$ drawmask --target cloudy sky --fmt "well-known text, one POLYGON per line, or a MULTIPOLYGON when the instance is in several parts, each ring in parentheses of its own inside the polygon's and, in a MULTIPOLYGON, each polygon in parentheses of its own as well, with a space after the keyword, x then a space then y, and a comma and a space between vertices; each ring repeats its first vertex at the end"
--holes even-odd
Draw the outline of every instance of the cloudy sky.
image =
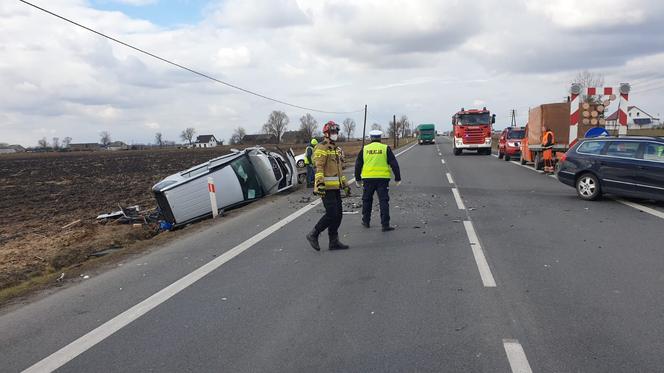
MULTIPOLYGON (((225 0, 31 0, 35 4, 155 54, 227 82, 300 106, 326 111, 357 111, 368 105, 368 123, 387 123, 393 114, 406 114, 415 123, 432 122, 448 128, 451 115, 461 107, 486 106, 497 115, 497 128, 508 126, 510 109, 517 109, 519 125, 526 121, 528 107, 563 99, 576 72, 587 70, 604 75, 607 87, 630 81, 632 85, 631 103, 654 115, 664 112, 664 3, 660 0, 613 0, 591 1, 559 0, 225 0)), ((162 132, 167 140, 177 140, 182 128, 195 127, 199 134, 211 133, 228 140, 234 128, 244 126, 249 133, 258 131, 272 110, 284 110, 292 120, 289 129, 296 129, 304 111, 242 93, 126 48, 14 0, 0 0, 0 141, 34 146, 40 138, 72 136, 74 142, 98 142, 100 131, 109 131, 114 139, 132 143, 153 143, 155 132, 162 132)), ((362 114, 328 114, 311 112, 321 122, 351 117, 361 124, 362 114)))

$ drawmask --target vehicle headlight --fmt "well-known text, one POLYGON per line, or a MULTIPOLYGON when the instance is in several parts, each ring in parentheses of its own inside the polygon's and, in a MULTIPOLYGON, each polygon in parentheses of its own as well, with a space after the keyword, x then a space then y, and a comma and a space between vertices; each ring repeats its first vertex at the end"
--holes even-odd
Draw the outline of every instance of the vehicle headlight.
POLYGON ((508 146, 513 147, 518 147, 519 145, 519 143, 517 142, 508 142, 508 146))

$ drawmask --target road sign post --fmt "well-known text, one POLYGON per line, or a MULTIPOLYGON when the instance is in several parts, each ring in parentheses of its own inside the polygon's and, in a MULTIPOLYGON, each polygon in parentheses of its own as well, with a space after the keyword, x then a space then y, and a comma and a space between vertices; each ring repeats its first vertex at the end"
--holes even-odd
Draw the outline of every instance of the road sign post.
POLYGON ((216 190, 214 182, 214 178, 208 177, 207 182, 208 180, 208 189, 210 196, 210 198, 212 213, 213 218, 216 218, 218 215, 218 209, 216 197, 216 190))

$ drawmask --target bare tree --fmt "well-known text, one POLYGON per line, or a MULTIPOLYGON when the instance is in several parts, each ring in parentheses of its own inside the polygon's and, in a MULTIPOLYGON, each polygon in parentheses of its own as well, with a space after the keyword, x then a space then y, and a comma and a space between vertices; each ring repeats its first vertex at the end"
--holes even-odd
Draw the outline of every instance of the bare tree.
POLYGON ((230 144, 234 145, 239 144, 241 143, 242 139, 246 134, 246 132, 244 128, 240 126, 234 130, 234 132, 230 140, 230 144))
POLYGON ((60 141, 58 137, 53 137, 52 140, 52 148, 57 151, 58 150, 60 149, 60 141))
POLYGON ((300 118, 300 129, 304 134, 305 138, 309 141, 313 138, 317 130, 318 122, 311 114, 307 113, 300 118))
POLYGON ((371 130, 378 130, 382 131, 382 127, 381 125, 377 123, 373 123, 371 127, 371 130))
POLYGON ((41 148, 47 148, 49 146, 48 142, 44 136, 42 139, 38 140, 38 146, 41 148))
POLYGON ((581 88, 581 102, 587 102, 593 104, 600 103, 601 100, 596 96, 590 96, 586 95, 588 87, 594 87, 598 88, 603 87, 604 83, 604 78, 603 74, 599 73, 593 73, 587 70, 583 70, 576 75, 572 83, 580 84, 581 88))
POLYGON ((67 136, 62 141, 62 148, 68 148, 70 146, 72 139, 71 137, 67 136))
POLYGON ((100 143, 105 146, 108 146, 112 141, 110 132, 106 131, 102 131, 100 134, 100 143))
POLYGON ((196 133, 195 129, 191 127, 189 127, 184 130, 181 132, 180 137, 183 141, 187 141, 190 145, 193 143, 193 139, 196 133))
POLYGON ((157 132, 156 134, 155 132, 155 144, 156 144, 161 148, 162 148, 164 143, 163 136, 161 132, 157 132))
POLYGON ((280 143, 281 137, 285 131, 289 122, 288 116, 282 111, 273 111, 269 116, 268 120, 263 126, 263 133, 275 135, 277 142, 280 143))
POLYGON ((399 135, 402 138, 409 136, 411 131, 411 124, 407 116, 403 114, 397 122, 397 126, 399 135))
POLYGON ((398 136, 399 134, 399 124, 398 120, 395 124, 394 120, 390 120, 389 124, 388 125, 388 136, 392 138, 394 138, 398 136))
POLYGON ((354 120, 350 118, 346 118, 343 122, 343 129, 347 139, 350 140, 351 136, 354 131, 356 127, 356 124, 354 120))

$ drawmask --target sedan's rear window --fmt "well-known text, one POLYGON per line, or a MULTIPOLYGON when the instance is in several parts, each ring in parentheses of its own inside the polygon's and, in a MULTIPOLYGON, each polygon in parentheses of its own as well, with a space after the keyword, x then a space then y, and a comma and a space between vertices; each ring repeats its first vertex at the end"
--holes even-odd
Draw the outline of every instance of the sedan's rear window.
POLYGON ((639 142, 614 141, 609 144, 606 155, 610 156, 626 158, 635 158, 640 144, 639 142))
POLYGON ((587 141, 580 145, 576 152, 580 152, 578 153, 592 154, 599 155, 604 147, 605 143, 606 142, 600 141, 587 141))

